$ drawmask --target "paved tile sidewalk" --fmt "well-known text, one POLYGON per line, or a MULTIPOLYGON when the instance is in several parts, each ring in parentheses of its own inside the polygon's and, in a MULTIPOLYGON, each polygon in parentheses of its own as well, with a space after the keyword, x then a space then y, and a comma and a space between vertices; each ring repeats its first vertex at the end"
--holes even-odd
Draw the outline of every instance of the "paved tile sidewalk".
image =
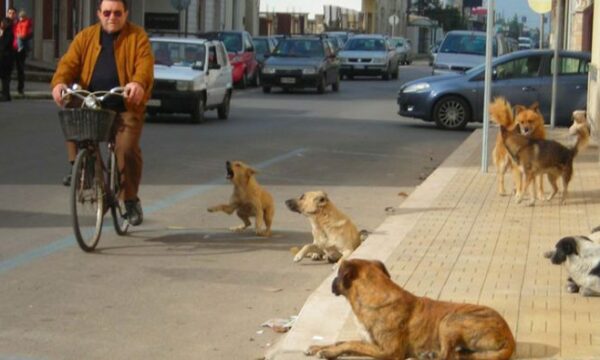
MULTIPOLYGON (((588 298, 565 292, 566 273, 562 267, 555 266, 542 256, 544 251, 552 249, 557 240, 567 235, 588 234, 591 229, 600 224, 600 167, 597 147, 592 145, 577 157, 567 205, 560 206, 558 199, 547 202, 537 202, 535 208, 517 204, 512 197, 501 197, 496 192, 496 173, 491 161, 489 173, 481 173, 481 131, 477 131, 437 169, 355 253, 355 257, 376 258, 385 261, 394 281, 417 295, 457 302, 479 303, 495 308, 505 317, 517 339, 517 359, 559 358, 564 359, 600 359, 600 298, 588 298)), ((356 330, 348 306, 342 298, 336 298, 328 291, 332 274, 308 300, 292 330, 268 358, 279 359, 305 359, 301 352, 307 345, 357 338, 356 330)), ((565 129, 551 131, 551 136, 568 142, 565 129)), ((511 175, 506 175, 507 190, 512 188, 511 175)), ((549 192, 550 187, 546 182, 545 190, 549 192)))

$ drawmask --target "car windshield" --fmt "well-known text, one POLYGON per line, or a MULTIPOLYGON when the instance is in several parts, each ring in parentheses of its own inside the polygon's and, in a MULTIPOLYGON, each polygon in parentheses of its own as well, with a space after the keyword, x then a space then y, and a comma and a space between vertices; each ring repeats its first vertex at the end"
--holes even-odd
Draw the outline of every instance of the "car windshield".
MULTIPOLYGON (((468 54, 485 56, 486 46, 486 40, 485 35, 475 34, 448 34, 441 45, 439 52, 442 53, 447 53, 468 54)), ((497 45, 494 40, 493 47, 493 52, 495 56, 497 53, 497 45)))
POLYGON ((348 40, 348 41, 343 49, 351 51, 355 50, 366 51, 385 51, 386 49, 385 43, 384 39, 356 39, 355 38, 348 40))
POLYGON ((174 66, 179 66, 192 67, 190 66, 202 67, 205 60, 205 47, 203 44, 179 42, 156 41, 152 43, 155 64, 159 65, 174 66))
POLYGON ((403 47, 404 45, 404 40, 402 39, 392 39, 391 42, 392 43, 394 47, 398 48, 399 47, 403 47))
POLYGON ((241 34, 231 33, 221 33, 219 37, 219 41, 220 39, 224 44, 228 52, 240 52, 243 50, 242 45, 242 38, 241 34))
POLYGON ((274 56, 287 57, 323 57, 324 53, 323 46, 319 40, 305 39, 286 39, 279 42, 274 52, 274 56))
POLYGON ((267 39, 260 39, 254 38, 253 41, 256 53, 257 54, 264 54, 269 53, 268 43, 267 39))

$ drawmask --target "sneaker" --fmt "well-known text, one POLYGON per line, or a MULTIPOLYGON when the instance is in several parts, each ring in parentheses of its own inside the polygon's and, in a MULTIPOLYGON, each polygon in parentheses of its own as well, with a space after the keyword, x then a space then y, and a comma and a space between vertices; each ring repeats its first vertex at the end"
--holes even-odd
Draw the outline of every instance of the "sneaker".
POLYGON ((137 226, 143 223, 143 213, 140 200, 137 198, 133 200, 125 200, 126 216, 129 223, 133 226, 137 226))
POLYGON ((63 177, 62 182, 63 185, 67 187, 69 187, 71 184, 71 173, 68 173, 67 175, 63 177))

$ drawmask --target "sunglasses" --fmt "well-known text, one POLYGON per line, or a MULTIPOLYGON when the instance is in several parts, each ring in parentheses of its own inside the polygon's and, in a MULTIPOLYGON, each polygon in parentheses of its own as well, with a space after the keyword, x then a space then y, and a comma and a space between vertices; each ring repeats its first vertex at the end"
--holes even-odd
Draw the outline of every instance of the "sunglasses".
POLYGON ((119 10, 112 11, 110 10, 105 10, 101 12, 103 13, 102 14, 105 18, 109 18, 111 15, 111 14, 118 18, 122 16, 123 15, 123 11, 119 10))

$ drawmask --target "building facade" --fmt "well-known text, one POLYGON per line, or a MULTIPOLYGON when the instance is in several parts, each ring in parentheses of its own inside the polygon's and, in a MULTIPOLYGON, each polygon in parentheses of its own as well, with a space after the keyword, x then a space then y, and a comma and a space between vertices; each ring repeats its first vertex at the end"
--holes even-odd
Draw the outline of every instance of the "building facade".
MULTIPOLYGON (((259 24, 258 17, 260 0, 197 0, 179 1, 188 4, 187 8, 178 11, 172 4, 177 1, 153 0, 128 0, 129 19, 133 22, 142 26, 151 34, 158 32, 171 32, 177 34, 187 33, 192 34, 216 30, 246 30, 257 36, 259 24)), ((18 9, 24 9, 34 21, 34 30, 31 57, 36 60, 47 62, 55 62, 67 49, 75 34, 85 27, 97 22, 97 0, 0 0, 0 16, 4 16, 7 6, 13 6, 18 9)))
POLYGON ((362 0, 363 26, 366 33, 376 33, 388 35, 403 36, 407 36, 408 16, 408 0, 362 0), (398 24, 394 26, 390 24, 390 17, 395 14, 399 19, 398 24))

